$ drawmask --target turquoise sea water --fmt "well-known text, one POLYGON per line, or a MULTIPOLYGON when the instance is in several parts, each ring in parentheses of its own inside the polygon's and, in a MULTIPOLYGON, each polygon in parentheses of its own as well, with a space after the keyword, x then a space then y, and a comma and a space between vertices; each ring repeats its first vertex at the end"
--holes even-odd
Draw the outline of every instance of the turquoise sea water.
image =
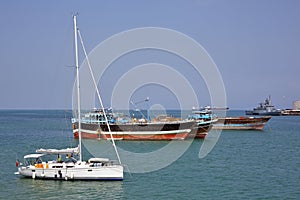
MULTIPOLYGON (((73 139, 70 120, 71 111, 49 111, 16 110, 12 111, 0 111, 0 168, 0 199, 56 199, 60 198, 69 199, 300 199, 300 116, 273 117, 263 131, 223 131, 214 149, 204 159, 199 159, 198 152, 204 140, 195 140, 186 152, 177 160, 166 168, 148 173, 131 174, 126 173, 123 182, 56 181, 34 180, 19 177, 13 174, 16 170, 15 163, 16 158, 22 159, 25 154, 33 153, 35 149, 43 147, 50 148, 63 148, 67 146, 76 146, 78 141, 73 139)), ((139 142, 117 141, 117 145, 125 149, 140 152, 152 151, 165 146, 167 142, 154 141, 148 142, 139 142)), ((243 111, 231 111, 228 115, 243 115, 243 111)), ((84 157, 90 154, 85 150, 84 157)), ((127 160, 122 159, 125 165, 127 160)))

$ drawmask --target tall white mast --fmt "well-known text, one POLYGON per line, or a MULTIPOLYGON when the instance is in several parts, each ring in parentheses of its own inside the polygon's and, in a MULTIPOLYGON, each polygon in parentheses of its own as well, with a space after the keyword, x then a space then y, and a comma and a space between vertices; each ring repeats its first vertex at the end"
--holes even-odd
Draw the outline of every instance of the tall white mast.
POLYGON ((77 34, 77 28, 76 15, 73 16, 74 28, 74 35, 75 53, 75 60, 76 74, 77 92, 77 99, 78 119, 78 126, 79 144, 79 161, 82 161, 82 155, 81 138, 81 113, 80 96, 80 89, 79 76, 79 72, 78 55, 78 46, 77 41, 78 43, 77 34))

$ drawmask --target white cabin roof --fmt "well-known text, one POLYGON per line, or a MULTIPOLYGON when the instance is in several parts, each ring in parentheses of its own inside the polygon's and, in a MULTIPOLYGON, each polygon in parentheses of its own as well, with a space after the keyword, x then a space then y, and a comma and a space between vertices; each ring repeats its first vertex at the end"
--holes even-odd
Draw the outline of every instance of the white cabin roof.
POLYGON ((25 154, 24 159, 31 158, 38 158, 44 155, 45 154, 28 154, 30 155, 26 155, 25 154))
POLYGON ((41 149, 43 148, 36 150, 37 153, 52 154, 73 154, 71 153, 75 154, 79 154, 79 148, 78 147, 74 148, 60 149, 41 149))
POLYGON ((109 162, 109 159, 107 158, 91 158, 87 161, 91 163, 92 162, 109 162))

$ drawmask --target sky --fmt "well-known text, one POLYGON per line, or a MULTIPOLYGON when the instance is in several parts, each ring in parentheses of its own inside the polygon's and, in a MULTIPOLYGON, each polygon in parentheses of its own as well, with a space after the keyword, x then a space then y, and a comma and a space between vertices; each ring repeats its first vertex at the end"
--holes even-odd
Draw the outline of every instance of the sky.
MULTIPOLYGON (((73 26, 72 15, 78 13, 78 25, 83 36, 87 52, 91 52, 97 45, 112 36, 121 32, 133 29, 147 27, 159 27, 174 30, 184 34, 197 42, 204 48, 216 65, 224 82, 228 107, 232 109, 251 109, 270 95, 275 106, 279 108, 291 108, 294 100, 300 100, 300 12, 300 1, 294 0, 217 0, 159 1, 81 1, 77 0, 69 1, 54 0, 50 1, 41 1, 33 0, 21 1, 13 0, 11 1, 1 1, 0 12, 0 65, 1 69, 0 78, 0 109, 70 109, 72 105, 72 95, 75 76, 74 61, 73 26)), ((204 81, 194 76, 194 72, 186 62, 164 52, 145 50, 127 55, 114 62, 101 81, 108 85, 116 83, 131 67, 152 62, 167 64, 176 68, 192 85, 201 106, 210 105, 210 97, 204 81)), ((132 95, 132 100, 136 102, 149 96, 151 104, 171 108, 176 107, 176 95, 166 87, 162 87, 154 84, 152 88, 147 85, 139 87, 132 95)), ((101 88, 105 106, 109 106, 111 86, 101 88)))

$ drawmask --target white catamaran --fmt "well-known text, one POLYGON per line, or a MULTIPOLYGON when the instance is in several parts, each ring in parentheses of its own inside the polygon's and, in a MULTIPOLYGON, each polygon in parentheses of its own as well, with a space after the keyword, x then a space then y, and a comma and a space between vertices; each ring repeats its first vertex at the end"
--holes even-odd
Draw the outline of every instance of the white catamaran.
MULTIPOLYGON (((27 177, 43 179, 72 180, 123 180, 123 172, 124 170, 121 164, 120 158, 112 136, 112 143, 116 152, 118 159, 118 163, 115 163, 107 158, 91 158, 87 161, 82 161, 81 140, 81 125, 80 98, 78 54, 78 41, 77 34, 79 31, 76 20, 76 15, 73 16, 74 28, 75 52, 75 59, 76 71, 78 111, 79 137, 79 146, 75 148, 59 149, 40 149, 36 150, 36 154, 30 154, 24 156, 24 163, 16 163, 19 171, 14 174, 19 174, 27 177), (57 155, 57 160, 52 160, 44 161, 43 159, 50 155, 57 155), (79 155, 79 160, 77 160, 72 156, 79 155), (66 160, 62 161, 62 156, 66 156, 66 160)), ((109 126, 107 119, 106 119, 108 126, 109 126)), ((101 104, 102 102, 100 98, 101 104)))

